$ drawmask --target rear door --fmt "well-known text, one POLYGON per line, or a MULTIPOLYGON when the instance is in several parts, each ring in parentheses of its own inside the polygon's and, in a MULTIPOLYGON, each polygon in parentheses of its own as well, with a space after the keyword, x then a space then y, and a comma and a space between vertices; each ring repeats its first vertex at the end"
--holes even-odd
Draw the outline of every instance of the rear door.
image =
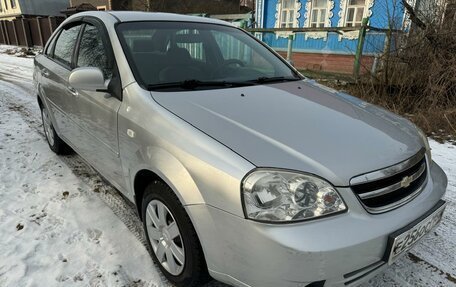
MULTIPOLYGON (((80 130, 80 153, 105 177, 115 184, 117 188, 123 189, 125 185, 122 179, 118 140, 117 113, 121 104, 120 96, 112 93, 102 92, 94 92, 82 90, 76 90, 77 94, 75 106, 74 119, 80 130)), ((110 43, 107 33, 105 33, 103 24, 95 21, 86 22, 82 30, 78 48, 75 54, 75 67, 98 67, 103 73, 107 84, 113 81, 120 81, 117 75, 117 70, 110 43)), ((115 85, 120 87, 120 82, 115 85)))
POLYGON ((72 69, 73 54, 82 25, 80 22, 75 22, 65 25, 52 41, 45 53, 45 56, 40 58, 40 65, 39 67, 41 75, 41 91, 46 99, 54 121, 54 125, 60 136, 68 141, 73 145, 75 126, 71 120, 71 116, 73 112, 75 93, 68 85, 68 78, 72 69))

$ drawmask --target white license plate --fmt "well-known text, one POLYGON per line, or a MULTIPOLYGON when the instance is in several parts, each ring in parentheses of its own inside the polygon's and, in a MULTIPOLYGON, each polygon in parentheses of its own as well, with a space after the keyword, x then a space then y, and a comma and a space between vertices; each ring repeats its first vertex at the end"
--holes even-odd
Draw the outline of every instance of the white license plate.
POLYGON ((388 264, 392 264, 400 255, 407 251, 418 241, 425 235, 429 233, 432 229, 438 225, 441 220, 447 203, 441 200, 438 205, 434 208, 430 212, 404 228, 390 235, 388 243, 388 251, 387 256, 388 264))

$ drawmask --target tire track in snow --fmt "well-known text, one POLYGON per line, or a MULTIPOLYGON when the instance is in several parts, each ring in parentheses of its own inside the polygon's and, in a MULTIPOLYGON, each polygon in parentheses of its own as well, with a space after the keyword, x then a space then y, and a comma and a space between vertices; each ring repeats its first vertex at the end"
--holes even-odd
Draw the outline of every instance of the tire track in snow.
MULTIPOLYGON (((141 221, 139 219, 129 203, 123 198, 117 190, 108 183, 102 179, 100 175, 77 154, 74 153, 69 155, 59 156, 60 159, 86 184, 104 201, 140 241, 143 245, 147 247, 141 221)), ((23 103, 14 102, 8 92, 2 95, 4 99, 10 99, 6 102, 2 100, 9 110, 17 112, 28 125, 35 130, 46 140, 44 132, 42 127, 41 118, 29 110, 24 103, 23 103)))
MULTIPOLYGON (((147 245, 142 223, 138 216, 134 206, 125 199, 123 197, 120 192, 107 182, 87 163, 77 154, 74 153, 69 155, 63 155, 59 156, 60 160, 69 167, 78 178, 95 192, 99 197, 127 227, 132 234, 145 246, 149 253, 152 252, 147 245)), ((9 110, 13 111, 19 114, 29 127, 37 131, 46 142, 46 140, 41 121, 41 118, 36 111, 31 110, 30 104, 35 104, 37 109, 38 104, 34 101, 21 100, 12 95, 17 95, 18 90, 13 84, 0 80, 0 86, 7 86, 7 92, 2 94, 0 101, 7 106, 9 110)), ((206 287, 227 287, 229 286, 219 282, 214 281, 207 284, 206 287)), ((160 271, 161 281, 168 282, 160 271)), ((154 263, 157 269, 159 267, 154 263)))

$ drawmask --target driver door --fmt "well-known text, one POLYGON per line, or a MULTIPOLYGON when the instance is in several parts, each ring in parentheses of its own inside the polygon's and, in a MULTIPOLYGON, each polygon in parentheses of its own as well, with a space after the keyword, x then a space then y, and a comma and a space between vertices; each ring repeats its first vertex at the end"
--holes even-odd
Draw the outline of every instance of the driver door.
MULTIPOLYGON (((122 180, 121 164, 119 152, 118 135, 117 114, 121 104, 120 99, 114 95, 104 92, 94 92, 82 90, 77 90, 77 96, 74 116, 74 120, 79 128, 80 132, 80 152, 87 161, 120 190, 125 189, 125 184, 122 180)), ((107 34, 103 34, 101 24, 95 23, 85 23, 82 32, 75 56, 75 67, 97 67, 103 72, 106 82, 114 80, 119 80, 119 76, 113 79, 113 74, 115 63, 111 48, 107 34)))

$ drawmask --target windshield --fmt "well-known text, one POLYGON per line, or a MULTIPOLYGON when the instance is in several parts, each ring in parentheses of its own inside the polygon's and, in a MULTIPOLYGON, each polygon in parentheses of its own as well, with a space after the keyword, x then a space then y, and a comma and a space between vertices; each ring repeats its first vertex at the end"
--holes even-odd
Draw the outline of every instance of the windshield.
POLYGON ((236 28, 221 25, 186 22, 127 22, 117 26, 119 37, 136 78, 139 83, 151 90, 210 88, 222 88, 284 81, 299 80, 299 76, 280 59, 248 34, 236 28))

